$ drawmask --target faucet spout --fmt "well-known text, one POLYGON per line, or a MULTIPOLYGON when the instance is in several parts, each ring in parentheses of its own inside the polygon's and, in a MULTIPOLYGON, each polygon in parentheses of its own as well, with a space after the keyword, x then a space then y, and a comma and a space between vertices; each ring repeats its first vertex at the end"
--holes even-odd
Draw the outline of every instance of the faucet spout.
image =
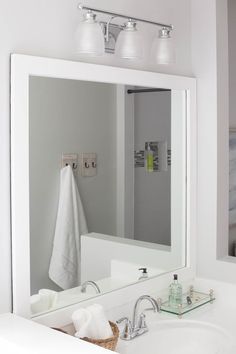
POLYGON ((156 312, 160 312, 160 307, 155 299, 148 295, 143 295, 138 298, 135 304, 133 313, 133 317, 132 322, 126 317, 122 318, 116 322, 118 323, 125 322, 125 326, 123 331, 119 337, 123 340, 131 340, 141 335, 142 335, 148 331, 148 328, 146 324, 146 317, 144 313, 139 314, 139 310, 140 304, 141 302, 146 300, 150 302, 152 306, 153 311, 156 312))
POLYGON ((97 282, 91 281, 85 281, 81 286, 81 291, 82 293, 86 293, 87 286, 89 286, 89 285, 93 287, 95 289, 96 293, 101 293, 101 291, 99 287, 96 283, 97 282))
POLYGON ((150 296, 148 295, 142 295, 144 296, 140 296, 137 300, 134 307, 133 316, 132 325, 133 329, 137 328, 138 326, 138 318, 140 303, 145 300, 146 300, 151 303, 152 307, 154 312, 160 312, 160 309, 158 304, 156 300, 150 296))

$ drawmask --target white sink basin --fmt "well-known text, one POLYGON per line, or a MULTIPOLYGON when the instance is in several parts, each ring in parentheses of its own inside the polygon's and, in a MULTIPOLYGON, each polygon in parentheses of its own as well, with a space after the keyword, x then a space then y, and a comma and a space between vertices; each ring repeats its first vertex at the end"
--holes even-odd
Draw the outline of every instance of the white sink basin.
POLYGON ((220 327, 202 322, 186 320, 170 320, 157 322, 149 327, 149 332, 130 341, 120 341, 116 352, 123 354, 232 354, 236 353, 236 344, 230 335, 220 327))

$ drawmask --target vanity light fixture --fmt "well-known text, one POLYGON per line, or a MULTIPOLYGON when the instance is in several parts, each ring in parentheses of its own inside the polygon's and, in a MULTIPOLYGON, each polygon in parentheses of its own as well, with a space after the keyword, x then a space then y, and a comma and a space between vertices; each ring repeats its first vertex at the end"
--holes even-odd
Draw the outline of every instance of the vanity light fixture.
POLYGON ((137 23, 135 22, 131 19, 129 19, 124 25, 124 29, 122 30, 121 31, 117 39, 115 47, 115 52, 116 56, 121 58, 124 59, 142 59, 143 57, 143 40, 142 36, 138 30, 137 29, 137 23))
POLYGON ((173 26, 157 22, 150 21, 143 19, 116 13, 110 12, 103 10, 89 7, 79 4, 77 9, 86 11, 82 21, 78 26, 76 33, 77 54, 90 55, 102 55, 106 52, 113 53, 120 58, 133 60, 142 59, 144 55, 143 36, 137 28, 137 22, 140 22, 160 27, 159 36, 155 38, 151 50, 151 60, 158 64, 171 64, 175 62, 175 55, 173 41, 171 34, 173 30, 173 26), (96 22, 96 13, 100 13, 110 17, 106 22, 102 21, 96 22), (116 18, 123 18, 127 20, 122 26, 111 22, 116 18))
POLYGON ((163 27, 159 32, 159 36, 154 39, 151 51, 151 56, 155 63, 162 64, 171 64, 175 63, 175 52, 174 47, 173 40, 171 37, 171 31, 169 28, 163 27))
POLYGON ((88 55, 95 56, 103 55, 105 51, 104 38, 101 26, 96 20, 96 15, 90 10, 83 15, 83 21, 79 23, 76 32, 76 50, 77 54, 84 54, 88 55))

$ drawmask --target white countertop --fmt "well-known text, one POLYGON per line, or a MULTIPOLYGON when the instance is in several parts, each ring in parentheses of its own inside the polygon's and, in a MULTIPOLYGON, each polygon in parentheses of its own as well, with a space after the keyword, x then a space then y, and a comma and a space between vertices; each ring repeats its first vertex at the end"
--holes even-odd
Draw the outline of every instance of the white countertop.
MULTIPOLYGON (((72 354, 104 354, 110 352, 102 348, 88 343, 68 335, 56 331, 32 321, 25 319, 9 313, 0 315, 0 352, 6 354, 28 354, 40 354, 63 354, 67 353, 72 354)), ((216 299, 213 304, 207 304, 184 315, 182 319, 200 321, 220 326, 231 334, 235 339, 236 335, 236 284, 231 284, 223 283, 205 279, 196 279, 194 285, 197 290, 205 292, 212 287, 215 291, 216 299)), ((155 313, 147 311, 147 324, 151 327, 153 322, 169 320, 178 318, 177 316, 165 313, 155 313)), ((114 314, 114 320, 125 314, 124 312, 114 314)))
POLYGON ((71 336, 58 332, 47 327, 14 315, 9 313, 7 314, 0 315, 0 352, 6 354, 28 354, 26 353, 35 354, 55 354, 53 353, 62 354, 68 353, 71 354, 106 354, 108 351, 100 347, 88 343, 71 336))

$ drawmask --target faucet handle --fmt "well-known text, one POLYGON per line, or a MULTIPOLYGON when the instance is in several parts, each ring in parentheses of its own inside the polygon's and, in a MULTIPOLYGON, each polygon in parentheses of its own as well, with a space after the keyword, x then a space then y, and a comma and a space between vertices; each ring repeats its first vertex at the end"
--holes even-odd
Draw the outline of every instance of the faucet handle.
POLYGON ((147 329, 146 319, 146 315, 143 313, 141 313, 139 317, 138 324, 138 329, 147 329))
POLYGON ((132 333, 133 329, 132 331, 132 326, 131 321, 126 317, 124 317, 116 321, 117 324, 122 324, 120 323, 125 322, 124 330, 123 331, 120 336, 120 338, 126 340, 130 340, 131 338, 132 333))

